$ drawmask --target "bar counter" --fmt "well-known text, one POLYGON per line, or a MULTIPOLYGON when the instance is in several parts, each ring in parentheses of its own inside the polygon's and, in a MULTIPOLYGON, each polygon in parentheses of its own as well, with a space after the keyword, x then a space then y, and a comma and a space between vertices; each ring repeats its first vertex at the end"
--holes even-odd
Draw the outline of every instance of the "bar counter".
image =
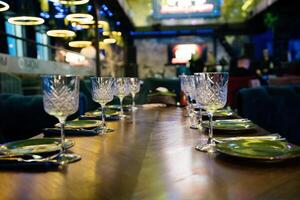
POLYGON ((108 126, 117 130, 105 136, 83 137, 68 137, 77 143, 71 150, 82 156, 82 160, 69 165, 66 169, 59 171, 33 172, 0 171, 0 188, 1 194, 0 199, 296 199, 300 197, 300 161, 295 160, 281 163, 259 163, 236 159, 221 155, 217 153, 213 154, 202 153, 194 149, 197 144, 206 140, 206 136, 197 130, 190 129, 183 108, 168 107, 168 108, 140 109, 128 119, 123 121, 109 122, 108 126))

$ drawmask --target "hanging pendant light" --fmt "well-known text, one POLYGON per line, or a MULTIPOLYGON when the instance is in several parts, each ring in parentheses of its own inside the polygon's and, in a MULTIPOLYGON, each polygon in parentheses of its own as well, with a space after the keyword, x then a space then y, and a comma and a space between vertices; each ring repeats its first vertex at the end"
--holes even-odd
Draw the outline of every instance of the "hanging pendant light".
POLYGON ((103 41, 104 44, 112 44, 116 43, 116 39, 112 38, 105 38, 103 41))
POLYGON ((52 26, 53 28, 49 30, 48 30, 46 34, 50 37, 63 38, 72 38, 76 36, 76 33, 74 31, 70 30, 69 29, 68 25, 65 21, 64 19, 56 19, 50 23, 54 26, 52 26))
POLYGON ((9 4, 5 3, 7 2, 1 1, 0 2, 0 12, 3 12, 8 10, 9 8, 9 4))
POLYGON ((64 5, 72 6, 77 5, 81 5, 85 4, 89 2, 89 0, 49 0, 56 3, 60 3, 64 5))
POLYGON ((70 14, 66 16, 66 20, 70 21, 71 22, 75 22, 82 23, 89 22, 93 20, 93 16, 89 14, 81 13, 76 13, 74 14, 70 14))
POLYGON ((26 26, 35 25, 40 25, 44 23, 45 21, 44 19, 39 17, 35 16, 36 13, 34 13, 35 9, 37 6, 36 4, 35 6, 33 1, 23 0, 19 0, 18 2, 18 6, 16 7, 14 11, 17 15, 18 16, 13 16, 9 18, 8 17, 8 22, 15 25, 22 25, 26 26))
POLYGON ((76 33, 74 31, 62 29, 55 29, 47 31, 48 32, 46 34, 50 37, 57 37, 62 38, 75 37, 76 35, 76 33))
POLYGON ((72 41, 68 43, 69 46, 75 48, 84 48, 92 45, 92 42, 90 41, 72 41))
POLYGON ((30 16, 18 16, 16 17, 10 17, 8 20, 9 23, 16 25, 22 25, 26 26, 33 25, 40 25, 44 23, 45 22, 43 18, 30 16))

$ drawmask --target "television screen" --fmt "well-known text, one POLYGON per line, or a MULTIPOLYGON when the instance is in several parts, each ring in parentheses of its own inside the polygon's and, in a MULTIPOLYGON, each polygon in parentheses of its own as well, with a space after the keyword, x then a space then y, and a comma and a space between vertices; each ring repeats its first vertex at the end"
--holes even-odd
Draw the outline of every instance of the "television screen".
POLYGON ((202 45, 200 44, 173 44, 168 46, 168 58, 169 64, 174 64, 172 65, 180 64, 184 64, 188 63, 191 59, 193 55, 196 55, 201 56, 202 52, 202 45))
POLYGON ((221 1, 219 0, 153 0, 153 8, 154 12, 153 14, 154 18, 162 19, 163 18, 180 18, 203 17, 201 18, 210 17, 216 17, 220 16, 220 11, 221 1))

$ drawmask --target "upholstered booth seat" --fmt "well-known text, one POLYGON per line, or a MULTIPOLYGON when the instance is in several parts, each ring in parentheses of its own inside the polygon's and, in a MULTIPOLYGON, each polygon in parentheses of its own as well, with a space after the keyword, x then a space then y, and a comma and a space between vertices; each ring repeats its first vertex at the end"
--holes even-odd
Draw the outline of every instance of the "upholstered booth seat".
POLYGON ((237 99, 237 106, 239 115, 246 118, 252 120, 260 126, 273 133, 279 133, 285 137, 290 141, 295 143, 300 144, 300 86, 287 86, 283 87, 262 87, 247 89, 242 89, 238 92, 237 99))
MULTIPOLYGON (((59 121, 56 118, 49 115, 44 111, 43 104, 42 95, 25 96, 18 94, 0 94, 0 143, 15 140, 21 139, 25 139, 36 135, 40 133, 43 128, 50 127, 59 121)), ((78 112, 70 117, 70 119, 74 119, 86 111, 86 96, 81 93, 80 98, 79 108, 78 112)))

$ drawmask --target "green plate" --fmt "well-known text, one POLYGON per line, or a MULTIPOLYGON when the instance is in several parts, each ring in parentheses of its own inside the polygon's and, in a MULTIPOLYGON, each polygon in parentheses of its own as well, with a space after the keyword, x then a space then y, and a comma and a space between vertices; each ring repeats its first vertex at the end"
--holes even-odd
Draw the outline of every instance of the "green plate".
MULTIPOLYGON (((107 107, 106 105, 107 109, 116 110, 114 111, 119 111, 120 109, 120 105, 107 105, 107 107)), ((123 105, 123 110, 126 111, 130 110, 131 109, 131 105, 123 105)))
MULTIPOLYGON (((97 120, 75 120, 73 121, 67 121, 65 125, 65 128, 77 129, 82 128, 93 128, 97 127, 101 125, 101 121, 97 120)), ((60 124, 57 124, 54 126, 59 127, 60 127, 60 124)))
MULTIPOLYGON (((231 131, 239 131, 252 130, 256 128, 256 125, 249 120, 241 119, 230 119, 226 120, 217 120, 213 121, 213 126, 214 130, 231 131)), ((204 128, 208 128, 209 126, 209 122, 207 121, 203 121, 202 125, 204 128)))
MULTIPOLYGON (((232 111, 228 110, 217 110, 216 112, 215 110, 214 117, 229 117, 233 115, 234 113, 232 111)), ((207 116, 207 112, 205 111, 203 111, 202 114, 203 116, 207 116)))
POLYGON ((248 140, 244 139, 245 140, 227 141, 229 142, 220 143, 216 144, 216 149, 220 152, 232 156, 242 158, 254 159, 258 160, 271 161, 280 161, 288 159, 295 158, 300 156, 300 147, 289 143, 285 141, 277 140, 265 140, 257 139, 259 140, 252 139, 248 140))
MULTIPOLYGON (((85 115, 87 117, 99 117, 101 115, 101 111, 99 110, 94 110, 96 111, 86 112, 85 115)), ((107 116, 118 115, 119 113, 118 111, 111 109, 106 109, 105 111, 105 115, 107 116)))
MULTIPOLYGON (((39 139, 35 139, 21 140, 8 143, 4 144, 0 146, 0 153, 11 154, 38 154, 56 152, 60 150, 60 139, 52 138, 41 138, 39 139)), ((75 143, 71 140, 66 139, 65 142, 65 148, 71 148, 75 143)))

